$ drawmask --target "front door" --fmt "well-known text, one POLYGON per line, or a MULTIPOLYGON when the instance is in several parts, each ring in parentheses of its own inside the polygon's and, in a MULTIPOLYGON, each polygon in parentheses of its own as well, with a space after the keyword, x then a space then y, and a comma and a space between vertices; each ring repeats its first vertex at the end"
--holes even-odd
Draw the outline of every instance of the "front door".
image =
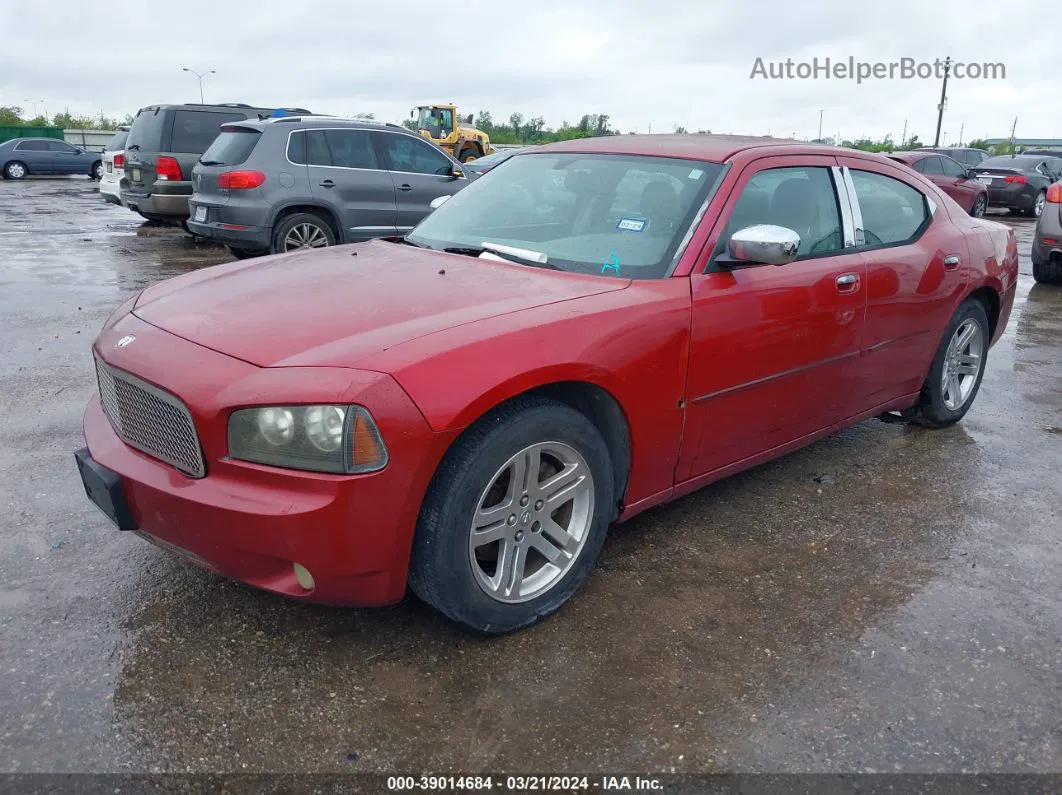
POLYGON ((717 223, 726 223, 705 272, 692 275, 692 331, 687 396, 687 424, 676 479, 680 481, 718 470, 840 422, 856 411, 849 388, 857 369, 866 303, 865 268, 853 245, 848 199, 834 158, 823 156, 764 157, 749 164, 740 176, 717 223), (724 268, 731 234, 758 223, 776 225, 796 231, 801 240, 797 260, 781 266, 757 265, 724 268))
POLYGON ((430 211, 430 202, 439 196, 452 194, 468 183, 466 178, 453 177, 454 163, 429 143, 411 135, 397 133, 379 132, 374 134, 378 137, 384 157, 388 159, 396 197, 398 232, 404 234, 417 225, 430 211))

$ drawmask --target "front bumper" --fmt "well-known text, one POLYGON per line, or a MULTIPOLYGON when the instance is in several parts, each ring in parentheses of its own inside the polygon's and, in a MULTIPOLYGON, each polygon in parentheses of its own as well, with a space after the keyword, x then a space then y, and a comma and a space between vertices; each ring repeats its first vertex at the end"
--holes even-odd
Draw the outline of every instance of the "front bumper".
POLYGON ((87 451, 94 463, 117 478, 136 532, 190 561, 228 577, 279 594, 327 604, 369 606, 395 603, 404 596, 410 549, 421 498, 449 440, 433 432, 407 395, 390 376, 343 369, 258 368, 177 338, 128 315, 101 334, 96 347, 109 363, 182 398, 193 417, 207 463, 207 476, 195 479, 121 441, 95 396, 88 405, 82 421, 87 451), (391 463, 379 473, 343 476, 293 471, 227 459, 227 424, 231 406, 302 403, 339 402, 365 404, 375 416, 391 455, 391 463), (294 563, 304 566, 314 577, 314 588, 307 590, 295 579, 294 563), (115 340, 134 334, 137 344, 115 349, 115 340))

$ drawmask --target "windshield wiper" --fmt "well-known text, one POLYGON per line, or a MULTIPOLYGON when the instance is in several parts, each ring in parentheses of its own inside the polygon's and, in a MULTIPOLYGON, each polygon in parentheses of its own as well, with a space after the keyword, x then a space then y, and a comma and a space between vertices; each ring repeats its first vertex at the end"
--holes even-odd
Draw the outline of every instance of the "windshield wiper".
POLYGON ((223 162, 214 160, 199 160, 200 164, 209 166, 216 165, 225 165, 223 162))
POLYGON ((479 247, 448 247, 443 249, 445 252, 477 257, 485 252, 515 263, 546 268, 554 270, 564 270, 549 262, 546 254, 536 251, 490 243, 485 243, 479 247))
POLYGON ((125 147, 126 151, 138 150, 140 149, 140 145, 138 144, 133 144, 125 147))

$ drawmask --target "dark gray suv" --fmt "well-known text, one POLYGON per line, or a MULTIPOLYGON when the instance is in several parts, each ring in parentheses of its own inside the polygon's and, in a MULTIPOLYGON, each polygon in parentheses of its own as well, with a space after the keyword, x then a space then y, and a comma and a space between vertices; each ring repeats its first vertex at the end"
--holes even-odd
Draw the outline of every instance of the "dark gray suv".
POLYGON ((405 234, 430 212, 432 200, 458 192, 473 177, 462 165, 423 137, 398 126, 305 116, 227 123, 193 171, 193 194, 189 203, 189 228, 193 233, 227 245, 237 258, 405 234))

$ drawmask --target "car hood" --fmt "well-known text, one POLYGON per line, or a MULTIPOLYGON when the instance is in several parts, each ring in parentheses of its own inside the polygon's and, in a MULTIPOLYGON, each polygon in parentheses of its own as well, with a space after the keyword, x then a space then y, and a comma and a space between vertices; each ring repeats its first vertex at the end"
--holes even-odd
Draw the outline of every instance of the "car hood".
POLYGON ((429 334, 491 317, 624 288, 630 280, 563 272, 432 251, 381 241, 233 262, 173 278, 144 290, 132 312, 144 321, 191 342, 261 367, 300 366, 357 367, 366 357, 429 334))

